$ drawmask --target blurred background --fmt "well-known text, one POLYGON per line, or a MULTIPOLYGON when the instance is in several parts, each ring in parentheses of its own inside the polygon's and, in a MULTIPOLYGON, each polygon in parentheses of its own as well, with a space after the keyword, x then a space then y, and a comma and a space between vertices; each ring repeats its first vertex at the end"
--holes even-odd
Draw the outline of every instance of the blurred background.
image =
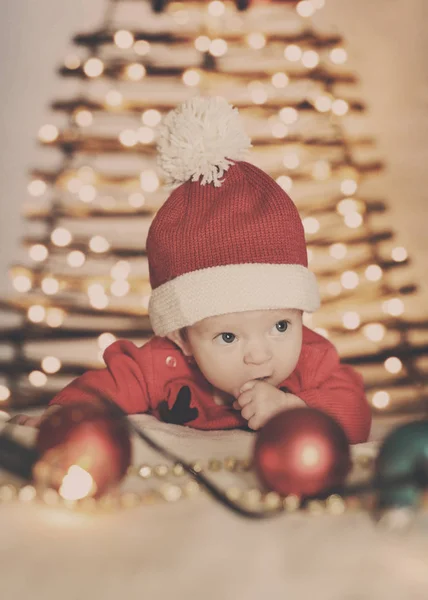
MULTIPOLYGON (((378 144, 379 154, 386 164, 384 188, 390 206, 392 223, 417 266, 419 283, 427 290, 426 257, 428 250, 428 236, 426 230, 428 211, 427 183, 428 131, 428 73, 426 68, 428 4, 423 0, 328 0, 317 18, 344 37, 349 55, 349 64, 361 79, 361 91, 368 108, 366 117, 378 144)), ((28 169, 37 162, 38 148, 35 141, 37 132, 49 115, 49 104, 58 89, 57 68, 68 48, 72 37, 76 32, 100 25, 106 4, 105 0, 40 0, 36 3, 31 0, 3 0, 0 24, 0 107, 1 113, 0 134, 3 141, 0 154, 0 291, 8 289, 7 269, 16 254, 23 228, 19 209, 27 193, 28 169)))
POLYGON ((305 323, 333 340, 343 358, 363 372, 374 411, 380 415, 427 413, 428 341, 426 255, 428 251, 426 182, 427 178, 428 89, 425 62, 428 40, 425 34, 428 7, 424 0, 282 0, 267 2, 173 2, 134 0, 38 0, 5 1, 0 26, 0 132, 3 142, 0 152, 0 296, 13 298, 6 302, 0 351, 0 400, 9 408, 43 405, 53 393, 86 368, 102 366, 102 350, 117 337, 130 337, 143 344, 151 334, 146 315, 149 291, 143 239, 153 213, 166 197, 154 168, 156 128, 166 111, 194 93, 222 94, 240 109, 254 143, 253 161, 273 175, 295 201, 305 222, 311 265, 320 280, 324 308, 305 323), (6 275, 13 265, 14 288, 6 275), (57 153, 53 161, 45 160, 45 152, 57 153), (25 207, 27 225, 20 214, 25 207))

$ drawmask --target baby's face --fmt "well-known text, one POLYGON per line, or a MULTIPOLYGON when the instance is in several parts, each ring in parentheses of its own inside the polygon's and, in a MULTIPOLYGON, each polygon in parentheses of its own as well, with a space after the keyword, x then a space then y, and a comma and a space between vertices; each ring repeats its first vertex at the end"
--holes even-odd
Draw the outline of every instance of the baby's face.
POLYGON ((267 310, 249 311, 206 318, 187 329, 187 341, 184 345, 185 353, 193 356, 199 368, 207 380, 215 387, 237 398, 240 394, 239 390, 247 381, 263 378, 273 386, 277 386, 292 373, 296 366, 300 355, 302 343, 302 311, 293 309, 281 309, 279 310, 267 310))

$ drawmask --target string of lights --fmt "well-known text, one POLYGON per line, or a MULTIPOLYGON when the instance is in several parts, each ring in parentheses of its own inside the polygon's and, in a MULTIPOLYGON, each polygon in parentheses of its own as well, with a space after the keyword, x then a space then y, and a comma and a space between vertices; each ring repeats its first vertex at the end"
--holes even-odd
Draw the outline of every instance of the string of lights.
POLYGON ((417 297, 417 282, 407 250, 397 242, 388 222, 387 199, 383 198, 382 176, 384 165, 376 155, 376 144, 364 121, 366 106, 358 95, 358 78, 348 66, 348 56, 342 37, 318 30, 313 16, 325 5, 323 0, 260 2, 171 2, 136 0, 109 1, 103 24, 95 31, 78 34, 58 70, 66 91, 51 103, 51 119, 39 128, 38 135, 43 161, 30 171, 29 198, 23 209, 28 229, 22 239, 22 252, 9 271, 16 293, 0 304, 11 317, 0 336, 1 344, 9 347, 9 356, 0 361, 0 404, 8 409, 47 402, 54 392, 88 367, 102 366, 101 350, 121 336, 144 342, 151 334, 147 313, 150 290, 144 240, 152 218, 167 196, 156 162, 157 128, 168 111, 190 96, 200 93, 222 95, 239 109, 253 144, 250 160, 271 174, 296 202, 302 217, 308 244, 309 263, 320 283, 323 307, 314 316, 305 316, 305 324, 333 340, 345 362, 356 365, 365 378, 374 412, 387 415, 426 412, 428 324, 417 297))

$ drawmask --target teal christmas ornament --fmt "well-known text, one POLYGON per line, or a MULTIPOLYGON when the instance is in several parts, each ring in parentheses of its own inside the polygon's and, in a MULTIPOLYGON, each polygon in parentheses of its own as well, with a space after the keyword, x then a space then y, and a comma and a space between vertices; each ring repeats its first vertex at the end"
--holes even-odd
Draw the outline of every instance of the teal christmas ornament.
POLYGON ((401 507, 412 507, 417 508, 421 500, 423 490, 428 487, 428 419, 409 423, 399 427, 386 437, 380 449, 375 465, 375 475, 376 485, 379 490, 376 508, 381 511, 385 509, 401 507))

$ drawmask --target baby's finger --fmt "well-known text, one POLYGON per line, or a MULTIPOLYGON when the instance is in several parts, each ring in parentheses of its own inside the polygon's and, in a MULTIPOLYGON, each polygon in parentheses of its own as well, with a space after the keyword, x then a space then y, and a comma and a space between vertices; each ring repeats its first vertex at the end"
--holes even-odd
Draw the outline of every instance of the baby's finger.
POLYGON ((245 406, 252 400, 253 396, 252 390, 248 390, 240 395, 236 400, 237 401, 234 401, 238 403, 238 407, 242 408, 245 406))
POLYGON ((262 425, 260 420, 258 416, 254 415, 253 417, 248 420, 248 425, 251 429, 256 430, 260 429, 261 425, 262 425))
POLYGON ((240 392, 241 394, 246 391, 253 389, 256 384, 257 384, 257 380, 252 380, 248 381, 241 387, 240 392))
POLYGON ((8 421, 9 424, 17 424, 22 425, 26 423, 26 422, 29 418, 27 415, 23 414, 19 414, 10 418, 8 421))
POLYGON ((27 421, 24 423, 25 425, 30 427, 39 428, 42 420, 42 417, 29 417, 27 421))
POLYGON ((254 403, 249 403, 241 410, 241 414, 243 418, 244 418, 248 421, 250 419, 255 415, 256 411, 256 409, 254 403))
POLYGON ((41 419, 41 417, 31 417, 24 414, 18 414, 20 415, 16 415, 9 420, 8 423, 13 424, 15 424, 23 426, 35 427, 39 427, 41 419))

